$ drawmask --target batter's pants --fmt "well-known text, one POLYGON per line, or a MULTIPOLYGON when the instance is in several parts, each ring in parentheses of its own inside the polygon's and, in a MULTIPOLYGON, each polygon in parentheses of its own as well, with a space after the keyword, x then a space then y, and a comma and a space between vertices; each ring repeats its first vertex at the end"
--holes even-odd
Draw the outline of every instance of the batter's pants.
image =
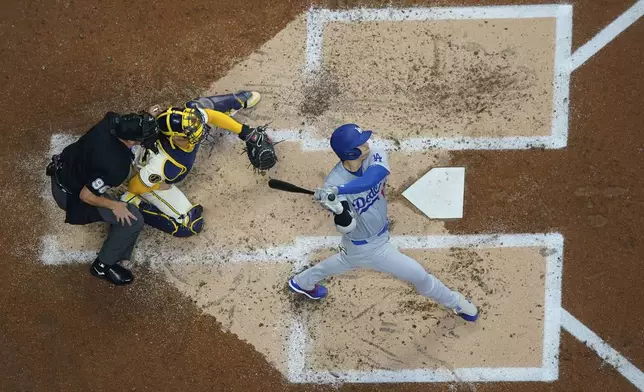
MULTIPOLYGON (((128 209, 136 218, 136 220, 131 220, 131 226, 126 223, 120 224, 113 212, 109 209, 96 207, 103 221, 107 222, 111 225, 108 236, 103 245, 98 255, 98 259, 103 263, 107 265, 113 265, 123 260, 129 260, 136 242, 140 233, 144 226, 144 219, 140 211, 133 205, 128 205, 128 209)), ((58 206, 64 210, 67 202, 67 193, 59 187, 55 180, 55 176, 51 176, 52 184, 52 194, 58 206)))
POLYGON ((387 232, 376 238, 371 242, 361 245, 356 245, 344 237, 342 241, 342 251, 331 256, 312 267, 296 275, 293 279, 298 286, 305 290, 312 290, 318 282, 332 275, 338 275, 348 271, 361 268, 374 270, 390 274, 400 279, 413 284, 419 293, 449 308, 455 308, 460 300, 457 292, 451 290, 437 278, 430 274, 415 260, 403 254, 394 246, 389 243, 389 233, 387 232))

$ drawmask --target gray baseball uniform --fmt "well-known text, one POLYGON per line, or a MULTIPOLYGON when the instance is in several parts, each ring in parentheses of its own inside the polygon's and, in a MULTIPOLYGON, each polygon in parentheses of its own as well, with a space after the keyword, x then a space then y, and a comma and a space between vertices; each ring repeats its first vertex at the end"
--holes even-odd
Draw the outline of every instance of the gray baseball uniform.
MULTIPOLYGON (((369 190, 358 194, 340 195, 338 199, 348 201, 356 219, 356 229, 342 236, 340 253, 335 254, 297 275, 293 279, 297 285, 305 290, 312 290, 316 283, 332 275, 337 275, 358 268, 366 268, 388 273, 413 284, 419 293, 449 308, 454 308, 459 303, 459 294, 451 290, 435 277, 430 274, 415 260, 403 254, 395 247, 389 243, 389 237, 385 185, 388 177, 385 178, 369 190)), ((324 186, 339 186, 359 178, 347 170, 340 161, 327 176, 324 186)), ((390 171, 386 151, 373 148, 362 164, 362 174, 372 165, 380 165, 390 171)))

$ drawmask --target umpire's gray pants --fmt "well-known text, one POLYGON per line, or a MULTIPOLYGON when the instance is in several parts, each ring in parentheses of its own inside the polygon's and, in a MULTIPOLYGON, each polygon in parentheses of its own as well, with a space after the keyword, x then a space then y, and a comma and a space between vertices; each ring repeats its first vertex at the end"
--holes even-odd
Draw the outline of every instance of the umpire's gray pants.
POLYGON ((427 272, 417 261, 402 253, 389 242, 389 231, 380 236, 374 237, 369 243, 362 245, 355 245, 343 235, 342 244, 342 251, 331 256, 312 267, 296 275, 293 279, 298 286, 305 290, 312 290, 316 283, 332 275, 338 275, 351 270, 362 268, 388 273, 400 279, 413 284, 419 293, 449 308, 455 308, 459 301, 458 293, 450 289, 437 278, 427 272))
MULTIPOLYGON (((136 242, 140 233, 144 226, 144 219, 141 213, 136 206, 129 204, 128 208, 132 214, 136 217, 136 220, 131 220, 131 226, 126 222, 122 224, 118 222, 116 217, 110 209, 100 207, 96 207, 103 221, 112 224, 108 236, 103 245, 98 255, 98 259, 103 263, 107 265, 113 265, 123 260, 129 260, 136 242)), ((67 193, 60 188, 56 182, 54 176, 52 176, 52 194, 57 204, 61 209, 65 210, 67 199, 67 193)))

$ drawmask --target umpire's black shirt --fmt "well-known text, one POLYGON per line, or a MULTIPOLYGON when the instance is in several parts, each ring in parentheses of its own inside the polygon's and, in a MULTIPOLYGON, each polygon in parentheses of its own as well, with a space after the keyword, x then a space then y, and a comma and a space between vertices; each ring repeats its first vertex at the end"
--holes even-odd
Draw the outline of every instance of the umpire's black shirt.
POLYGON ((65 189, 71 193, 67 196, 66 217, 66 222, 73 224, 85 224, 101 220, 97 208, 81 201, 79 195, 84 185, 93 193, 98 196, 102 196, 108 189, 121 185, 128 177, 133 156, 129 148, 110 132, 113 126, 111 120, 119 115, 109 111, 105 117, 78 140, 65 148, 61 154, 63 167, 58 174, 59 181, 65 189))

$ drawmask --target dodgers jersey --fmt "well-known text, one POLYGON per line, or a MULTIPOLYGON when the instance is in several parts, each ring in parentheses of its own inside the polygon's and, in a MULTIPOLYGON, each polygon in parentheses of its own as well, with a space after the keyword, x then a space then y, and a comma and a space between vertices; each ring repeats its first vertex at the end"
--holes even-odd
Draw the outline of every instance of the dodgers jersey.
MULTIPOLYGON (((339 195, 338 197, 340 201, 344 200, 348 201, 355 215, 356 222, 357 226, 354 230, 344 236, 351 240, 364 240, 373 237, 380 233, 388 222, 387 215, 387 206, 385 196, 385 188, 388 175, 384 179, 367 191, 355 194, 339 195)), ((324 186, 341 186, 360 177, 350 172, 339 162, 332 170, 325 180, 324 186)), ((370 166, 379 165, 390 171, 387 154, 386 151, 378 149, 371 149, 367 157, 362 163, 362 170, 360 174, 364 173, 370 166)))

